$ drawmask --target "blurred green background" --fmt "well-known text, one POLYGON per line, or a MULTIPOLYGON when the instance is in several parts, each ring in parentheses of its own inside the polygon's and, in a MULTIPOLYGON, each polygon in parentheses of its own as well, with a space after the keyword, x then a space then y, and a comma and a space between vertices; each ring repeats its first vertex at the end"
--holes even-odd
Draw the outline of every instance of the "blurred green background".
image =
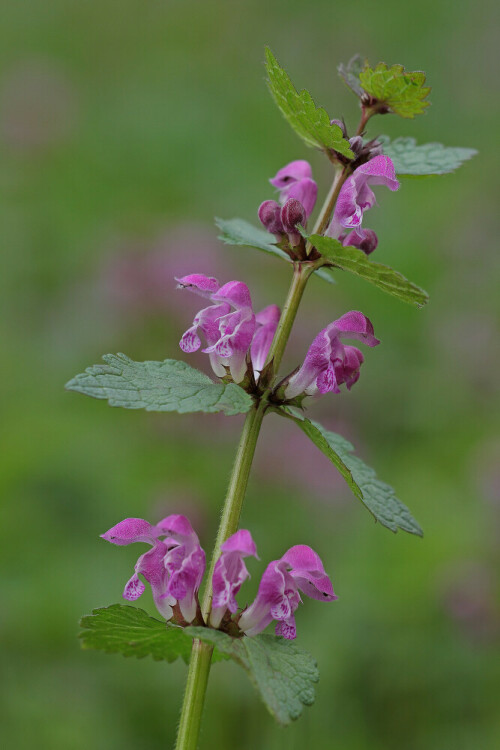
MULTIPOLYGON (((116 409, 62 390, 65 382, 109 351, 122 351, 136 359, 185 358, 176 345, 200 304, 174 290, 173 275, 194 271, 211 272, 222 280, 240 278, 250 285, 256 308, 284 300, 289 280, 285 264, 249 251, 218 244, 211 216, 255 218, 258 203, 274 195, 266 180, 291 159, 309 158, 323 195, 332 177, 328 162, 299 141, 274 106, 264 84, 264 44, 269 44, 298 87, 306 86, 334 118, 344 115, 352 130, 358 121, 357 102, 336 75, 336 65, 355 54, 427 71, 432 104, 426 115, 409 122, 390 116, 372 121, 369 131, 478 148, 481 154, 451 176, 404 181, 398 194, 378 189, 379 206, 365 223, 380 234, 376 260, 393 265, 431 293, 431 305, 419 312, 340 272, 335 288, 312 279, 284 364, 297 366, 316 331, 349 309, 362 309, 372 320, 383 345, 367 354, 360 381, 351 393, 326 397, 310 406, 310 414, 352 439, 361 455, 395 488, 425 529, 424 540, 385 530, 351 497, 334 470, 299 431, 271 416, 265 423, 242 521, 255 537, 262 561, 249 563, 253 578, 241 596, 251 597, 266 563, 299 541, 315 546, 332 576, 339 601, 329 606, 310 600, 298 613, 299 643, 317 657, 322 671, 315 705, 287 730, 276 727, 236 665, 213 666, 201 747, 286 750, 308 747, 350 750, 491 750, 500 746, 498 556, 500 474, 495 433, 498 329, 497 173, 491 155, 498 129, 499 103, 488 82, 497 47, 491 18, 496 4, 426 0, 410 5, 393 0, 342 3, 329 0, 254 2, 6 0, 0 30, 0 222, 2 234, 2 494, 1 550, 5 559, 0 624, 3 647, 0 722, 4 748, 52 750, 163 750, 173 744, 186 668, 79 650, 78 616, 119 600, 140 549, 106 545, 98 535, 127 515, 157 520, 170 512, 186 512, 210 550, 242 419, 150 414, 116 409)), ((154 613, 148 591, 139 603, 154 613)), ((208 369, 208 362, 193 355, 190 363, 208 369)))

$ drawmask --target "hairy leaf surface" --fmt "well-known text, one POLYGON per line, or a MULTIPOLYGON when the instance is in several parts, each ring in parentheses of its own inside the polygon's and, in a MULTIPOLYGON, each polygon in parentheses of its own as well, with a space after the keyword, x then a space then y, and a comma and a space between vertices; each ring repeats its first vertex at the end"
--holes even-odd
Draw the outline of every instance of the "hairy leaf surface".
POLYGON ((417 145, 416 140, 410 137, 401 137, 391 141, 388 136, 380 136, 376 139, 383 143, 383 152, 393 160, 396 173, 403 176, 421 176, 446 174, 452 172, 462 165, 464 161, 470 159, 478 153, 475 149, 458 147, 446 147, 439 143, 432 143, 417 145))
POLYGON ((201 627, 187 627, 186 632, 208 643, 215 645, 220 652, 228 655, 244 668, 268 709, 277 721, 282 724, 287 724, 299 717, 305 705, 311 705, 315 699, 314 684, 320 679, 316 662, 311 655, 297 646, 294 641, 288 641, 280 637, 267 634, 261 634, 251 637, 236 639, 220 631, 201 627))
POLYGON ((330 460, 341 474, 355 495, 382 525, 394 532, 399 528, 415 535, 424 536, 421 527, 413 517, 407 507, 397 497, 393 488, 378 479, 374 470, 353 454, 354 448, 346 439, 339 435, 326 429, 320 424, 304 417, 300 410, 286 408, 281 410, 283 415, 291 417, 301 429, 330 460))
POLYGON ((354 274, 368 281, 387 293, 401 300, 420 307, 428 302, 428 294, 422 289, 407 279, 400 273, 388 266, 377 262, 371 261, 365 253, 357 248, 349 246, 344 247, 340 241, 334 238, 317 235, 310 235, 309 240, 318 251, 336 267, 354 274))
POLYGON ((307 145, 325 150, 334 150, 351 159, 354 155, 350 148, 349 142, 345 139, 339 126, 335 124, 330 125, 330 118, 324 109, 316 106, 309 92, 304 89, 299 94, 293 85, 287 73, 279 64, 269 48, 266 48, 266 66, 270 91, 277 105, 285 118, 307 145))
POLYGON ((180 413, 197 412, 213 413, 223 411, 227 416, 246 412, 252 407, 252 397, 236 384, 215 383, 205 374, 180 361, 169 359, 162 362, 148 361, 137 363, 123 354, 109 354, 103 356, 106 365, 94 365, 68 382, 65 388, 99 399, 107 399, 110 405, 133 409, 145 409, 149 411, 176 411, 180 413))
POLYGON ((403 65, 394 65, 390 68, 384 63, 380 63, 373 69, 367 64, 359 75, 360 85, 366 92, 381 102, 386 104, 390 111, 404 118, 413 118, 417 115, 423 113, 430 103, 425 100, 431 89, 424 86, 426 78, 425 72, 419 71, 405 71, 403 65))

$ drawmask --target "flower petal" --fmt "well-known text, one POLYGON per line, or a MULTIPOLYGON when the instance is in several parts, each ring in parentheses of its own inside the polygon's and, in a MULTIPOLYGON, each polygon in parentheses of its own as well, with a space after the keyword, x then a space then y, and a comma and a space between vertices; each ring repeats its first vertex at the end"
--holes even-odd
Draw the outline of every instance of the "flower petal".
POLYGON ((274 177, 269 180, 272 185, 280 190, 299 180, 312 177, 312 169, 309 163, 304 160, 297 160, 291 162, 280 169, 274 177))
POLYGON ((330 335, 333 336, 338 332, 342 338, 356 339, 361 341, 372 348, 381 342, 374 337, 374 329, 370 320, 362 313, 358 311, 350 311, 342 316, 327 327, 330 335))
POLYGON ((127 545, 136 542, 146 542, 154 545, 155 535, 155 531, 153 526, 143 519, 137 518, 127 518, 114 526, 100 536, 105 540, 117 545, 127 545))
POLYGON ((226 540, 221 546, 221 550, 224 552, 228 552, 239 553, 242 557, 251 556, 258 558, 256 546, 250 532, 245 529, 240 529, 226 540))
POLYGON ((219 282, 213 277, 208 277, 203 274, 191 274, 175 279, 178 283, 178 288, 188 289, 204 297, 212 297, 210 296, 219 290, 219 282))

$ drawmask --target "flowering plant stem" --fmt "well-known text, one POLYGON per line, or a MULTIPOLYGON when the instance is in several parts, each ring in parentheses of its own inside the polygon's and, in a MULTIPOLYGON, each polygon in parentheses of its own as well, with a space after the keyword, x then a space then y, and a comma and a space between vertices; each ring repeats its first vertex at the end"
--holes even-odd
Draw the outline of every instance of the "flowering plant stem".
MULTIPOLYGON (((206 588, 201 608, 204 620, 208 623, 212 602, 212 589, 211 582, 215 564, 220 554, 221 544, 237 530, 259 433, 268 402, 269 389, 259 399, 247 415, 236 454, 210 565, 206 588)), ((213 647, 199 640, 194 639, 177 737, 176 750, 196 750, 211 662, 213 647)), ((274 373, 278 371, 308 279, 321 263, 310 261, 295 261, 292 281, 268 357, 274 373)), ((350 172, 346 167, 337 173, 314 229, 315 233, 322 233, 326 228, 342 185, 350 172)))

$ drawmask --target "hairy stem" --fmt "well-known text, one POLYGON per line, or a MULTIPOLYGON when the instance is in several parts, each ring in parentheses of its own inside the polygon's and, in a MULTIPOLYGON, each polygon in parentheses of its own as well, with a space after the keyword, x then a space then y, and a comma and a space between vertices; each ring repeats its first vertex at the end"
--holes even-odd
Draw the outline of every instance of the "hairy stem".
MULTIPOLYGON (((264 398, 247 414, 237 451, 223 508, 216 540, 207 576, 207 584, 202 605, 203 618, 208 622, 212 600, 212 589, 211 582, 215 564, 220 554, 220 546, 230 536, 237 531, 243 502, 245 495, 256 445, 266 406, 268 401, 264 398)), ((196 750, 204 701, 212 657, 213 647, 194 639, 177 739, 176 750, 196 750)))
MULTIPOLYGON (((263 395, 247 415, 238 447, 222 512, 221 519, 207 577, 207 584, 201 608, 204 620, 208 623, 212 602, 212 576, 222 543, 237 530, 259 433, 268 403, 269 389, 263 395)), ((211 662, 214 647, 194 639, 177 737, 176 750, 197 750, 201 721, 211 662)), ((309 276, 319 267, 317 263, 309 261, 301 262, 297 261, 294 265, 293 278, 268 357, 268 362, 273 361, 273 371, 277 374, 309 276)), ((314 229, 314 233, 323 233, 328 223, 341 187, 349 173, 349 168, 345 167, 336 176, 314 229)))
MULTIPOLYGON (((327 228, 337 200, 341 188, 350 173, 350 167, 347 165, 335 173, 336 174, 330 190, 326 198, 313 230, 312 234, 323 234, 327 228)), ((306 251, 308 255, 311 249, 311 244, 307 242, 306 251)))

